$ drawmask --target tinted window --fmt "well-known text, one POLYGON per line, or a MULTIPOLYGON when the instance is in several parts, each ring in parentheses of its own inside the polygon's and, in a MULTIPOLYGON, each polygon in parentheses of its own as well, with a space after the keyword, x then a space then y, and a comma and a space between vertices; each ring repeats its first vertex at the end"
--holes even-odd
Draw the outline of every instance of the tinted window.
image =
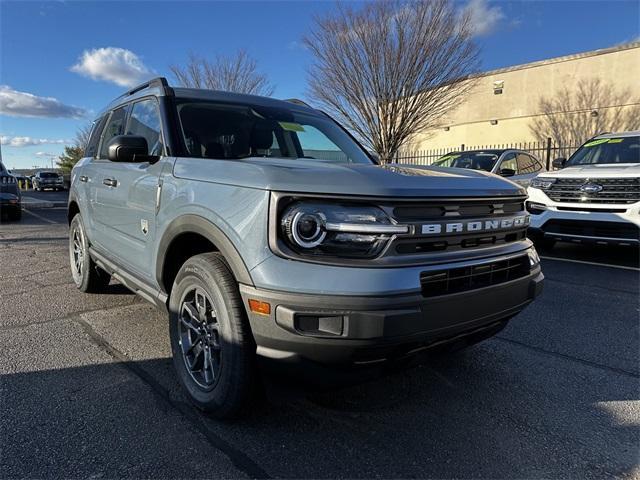
POLYGON ((177 106, 184 140, 189 156, 218 159, 239 159, 253 157, 267 157, 289 159, 306 159, 340 163, 371 163, 370 159, 360 147, 332 120, 322 115, 293 109, 268 107, 257 105, 233 104, 218 104, 211 102, 184 101, 177 106))
POLYGON ((516 158, 516 154, 514 153, 508 153, 503 160, 500 165, 500 170, 504 169, 508 169, 513 170, 517 175, 518 171, 518 168, 516 158))
POLYGON ((126 132, 127 135, 136 135, 144 137, 147 141, 150 155, 162 155, 164 151, 161 132, 161 122, 157 103, 155 99, 148 99, 136 103, 133 105, 126 132))
POLYGON ((533 157, 527 154, 519 153, 517 157, 518 168, 519 174, 528 174, 537 172, 542 169, 542 165, 533 157))
POLYGON ((464 168, 478 170, 489 171, 490 173, 498 158, 497 154, 489 152, 472 152, 468 153, 453 153, 440 158, 434 165, 443 167, 464 168))
POLYGON ((108 142, 114 137, 118 135, 122 135, 124 131, 124 126, 126 118, 126 107, 122 107, 114 111, 109 119, 102 135, 99 158, 103 159, 107 159, 108 142))
POLYGON ((95 157, 97 152, 99 142, 105 123, 107 119, 106 115, 95 121, 92 130, 88 144, 84 153, 84 157, 95 157))
POLYGON ((640 163, 640 137, 623 137, 619 138, 609 138, 593 140, 586 143, 570 157, 565 166, 572 166, 586 164, 605 164, 628 163, 640 163))

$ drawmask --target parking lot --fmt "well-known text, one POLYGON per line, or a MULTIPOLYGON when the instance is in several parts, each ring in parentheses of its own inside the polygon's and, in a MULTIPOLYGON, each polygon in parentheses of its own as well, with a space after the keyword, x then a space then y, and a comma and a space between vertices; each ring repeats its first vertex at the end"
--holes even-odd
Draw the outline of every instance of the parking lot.
POLYGON ((424 365, 348 388, 312 393, 267 385, 268 397, 247 416, 237 422, 220 422, 194 411, 180 391, 171 364, 165 316, 115 282, 103 295, 82 295, 73 285, 68 268, 66 208, 27 208, 20 223, 0 223, 0 367, 2 396, 0 478, 96 478, 307 477, 570 478, 637 477, 640 439, 638 257, 635 251, 563 245, 542 255, 546 282, 544 295, 516 318, 499 336, 453 357, 435 359, 424 365))

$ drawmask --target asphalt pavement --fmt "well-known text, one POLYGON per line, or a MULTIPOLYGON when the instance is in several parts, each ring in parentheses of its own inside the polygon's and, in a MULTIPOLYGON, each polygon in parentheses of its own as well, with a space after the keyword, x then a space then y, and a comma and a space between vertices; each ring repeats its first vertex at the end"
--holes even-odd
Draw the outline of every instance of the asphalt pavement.
POLYGON ((500 335, 453 357, 432 359, 429 363, 348 388, 317 392, 278 387, 266 380, 268 394, 246 417, 231 423, 214 420, 194 410, 179 389, 171 366, 166 316, 114 282, 104 295, 86 295, 75 290, 68 268, 66 212, 64 208, 27 208, 21 222, 0 223, 0 455, 0 478, 270 478, 416 478, 569 478, 640 477, 639 271, 637 251, 561 245, 544 254, 545 294, 511 322, 500 335))

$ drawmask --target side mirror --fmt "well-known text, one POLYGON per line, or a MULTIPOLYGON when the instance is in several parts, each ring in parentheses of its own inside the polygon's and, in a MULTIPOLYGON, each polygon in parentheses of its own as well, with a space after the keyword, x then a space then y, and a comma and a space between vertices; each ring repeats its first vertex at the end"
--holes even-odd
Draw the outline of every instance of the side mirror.
POLYGON ((516 171, 512 169, 505 168, 501 168, 499 173, 500 175, 501 176, 506 177, 510 177, 515 175, 516 173, 516 171))
POLYGON ((141 163, 147 162, 155 164, 159 157, 148 155, 148 145, 146 140, 143 136, 127 135, 119 135, 114 137, 109 141, 107 157, 109 161, 116 162, 141 163))
POLYGON ((563 168, 565 163, 566 163, 566 158, 562 157, 561 158, 557 158, 553 160, 552 165, 553 168, 556 169, 561 169, 563 168))

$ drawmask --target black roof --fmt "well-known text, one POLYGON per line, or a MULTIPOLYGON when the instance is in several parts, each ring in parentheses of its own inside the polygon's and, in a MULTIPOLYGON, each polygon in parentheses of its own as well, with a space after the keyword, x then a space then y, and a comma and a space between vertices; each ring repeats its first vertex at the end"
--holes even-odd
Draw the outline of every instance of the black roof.
POLYGON ((103 110, 103 112, 111 110, 118 106, 141 97, 147 96, 151 94, 159 96, 173 96, 184 99, 205 100, 215 101, 223 103, 232 103, 284 109, 308 113, 319 113, 315 110, 299 100, 282 100, 261 96, 205 89, 170 87, 164 77, 158 77, 131 89, 115 99, 103 110))

